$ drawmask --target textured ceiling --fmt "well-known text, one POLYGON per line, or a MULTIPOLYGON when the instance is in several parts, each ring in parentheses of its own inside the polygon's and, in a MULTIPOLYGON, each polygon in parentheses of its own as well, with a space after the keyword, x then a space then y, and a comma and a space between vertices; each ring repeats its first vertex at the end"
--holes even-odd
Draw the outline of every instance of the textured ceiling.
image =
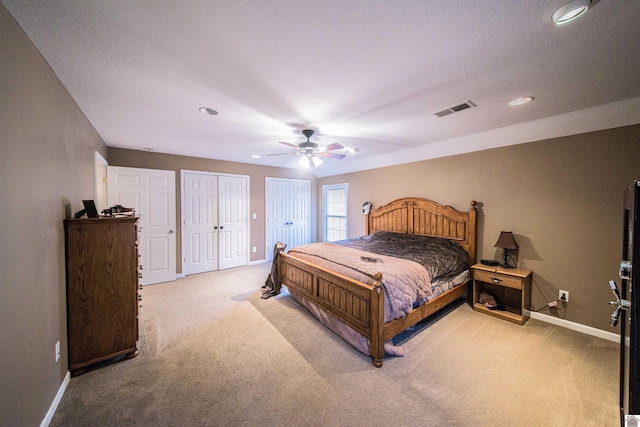
POLYGON ((588 13, 574 22, 557 27, 549 22, 552 11, 568 0, 399 0, 393 1, 207 0, 167 1, 1 0, 44 56, 108 146, 275 166, 297 168, 297 155, 265 156, 291 151, 277 141, 303 143, 302 128, 318 132, 310 139, 322 145, 336 142, 361 150, 341 160, 327 159, 313 174, 323 176, 626 125, 640 123, 640 0, 594 0, 588 13), (477 107, 438 119, 433 113, 471 99, 477 107), (510 108, 508 101, 526 95, 536 97, 532 103, 510 108), (206 116, 197 110, 204 106, 220 111, 218 116, 206 116))

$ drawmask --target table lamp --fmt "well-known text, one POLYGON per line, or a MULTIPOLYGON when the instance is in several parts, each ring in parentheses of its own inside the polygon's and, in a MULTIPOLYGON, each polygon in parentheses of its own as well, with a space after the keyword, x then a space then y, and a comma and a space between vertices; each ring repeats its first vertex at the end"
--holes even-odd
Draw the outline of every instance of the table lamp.
POLYGON ((512 256, 509 251, 519 248, 515 240, 512 232, 508 232, 502 231, 500 235, 498 240, 494 246, 495 247, 503 249, 503 263, 502 267, 507 268, 514 268, 508 263, 512 256))

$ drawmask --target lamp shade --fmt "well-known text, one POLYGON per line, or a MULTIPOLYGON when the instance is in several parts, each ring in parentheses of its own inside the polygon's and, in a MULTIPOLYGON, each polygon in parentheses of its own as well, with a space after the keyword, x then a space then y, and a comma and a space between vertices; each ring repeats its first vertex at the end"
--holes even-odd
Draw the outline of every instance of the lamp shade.
POLYGON ((508 232, 502 231, 500 235, 498 240, 494 246, 499 248, 506 249, 518 249, 519 247, 515 240, 512 232, 508 232))

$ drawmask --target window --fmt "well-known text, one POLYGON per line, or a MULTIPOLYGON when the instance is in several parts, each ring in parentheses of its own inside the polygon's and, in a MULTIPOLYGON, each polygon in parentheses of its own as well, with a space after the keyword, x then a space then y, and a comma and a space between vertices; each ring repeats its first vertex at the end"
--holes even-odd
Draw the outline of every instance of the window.
POLYGON ((324 231, 324 241, 331 241, 343 240, 347 238, 347 211, 348 189, 348 184, 323 185, 324 231))

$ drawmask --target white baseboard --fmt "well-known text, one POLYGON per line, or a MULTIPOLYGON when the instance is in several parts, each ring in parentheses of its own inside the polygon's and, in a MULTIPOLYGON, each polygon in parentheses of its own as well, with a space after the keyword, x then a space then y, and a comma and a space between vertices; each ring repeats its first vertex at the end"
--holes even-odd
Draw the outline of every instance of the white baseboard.
MULTIPOLYGON (((264 259, 260 260, 252 261, 247 264, 248 266, 262 264, 262 263, 266 263, 266 261, 267 260, 264 259)), ((176 273, 176 279, 179 279, 182 278, 187 276, 181 273, 176 273)))
POLYGON ((614 342, 620 342, 620 335, 614 332, 610 332, 584 325, 544 314, 535 312, 529 312, 531 318, 535 319, 573 330, 583 333, 614 342))
POLYGON ((71 372, 67 371, 62 383, 45 417, 41 422, 40 427, 48 427, 63 396, 67 386, 70 380, 70 373, 71 372))

